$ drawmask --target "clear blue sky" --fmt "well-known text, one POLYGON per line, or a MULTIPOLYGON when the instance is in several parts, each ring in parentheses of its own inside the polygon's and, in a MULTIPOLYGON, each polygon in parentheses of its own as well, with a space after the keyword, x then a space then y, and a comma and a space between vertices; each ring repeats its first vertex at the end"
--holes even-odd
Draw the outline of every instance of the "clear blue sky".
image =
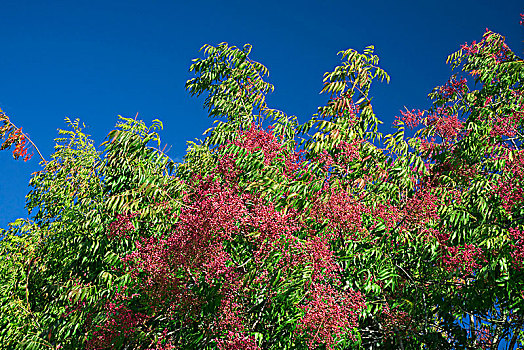
MULTIPOLYGON (((320 94, 322 75, 339 62, 337 51, 349 48, 360 49, 372 43, 381 58, 381 66, 391 74, 391 84, 376 85, 373 93, 376 113, 388 126, 401 107, 422 108, 429 106, 426 95, 434 86, 444 82, 451 72, 444 59, 464 43, 480 39, 486 27, 505 35, 511 48, 521 55, 523 51, 524 29, 519 26, 519 13, 524 12, 523 0, 485 1, 481 0, 397 1, 284 1, 97 1, 47 1, 1 0, 0 7, 2 22, 0 28, 0 106, 37 144, 47 158, 51 153, 58 128, 64 128, 64 117, 81 118, 99 145, 115 123, 117 115, 134 116, 137 112, 147 123, 156 117, 164 121, 163 141, 171 146, 171 158, 182 158, 186 147, 185 141, 199 137, 211 123, 201 106, 202 100, 190 98, 183 88, 190 75, 188 69, 192 58, 199 56, 198 49, 205 43, 216 44, 223 41, 239 46, 249 42, 253 45, 252 58, 265 64, 270 70, 270 80, 277 88, 267 102, 304 121, 327 99, 320 94)), ((13 161, 10 152, 0 152, 0 227, 6 228, 8 222, 27 214, 24 208, 30 174, 39 169, 37 156, 27 163, 13 161)))

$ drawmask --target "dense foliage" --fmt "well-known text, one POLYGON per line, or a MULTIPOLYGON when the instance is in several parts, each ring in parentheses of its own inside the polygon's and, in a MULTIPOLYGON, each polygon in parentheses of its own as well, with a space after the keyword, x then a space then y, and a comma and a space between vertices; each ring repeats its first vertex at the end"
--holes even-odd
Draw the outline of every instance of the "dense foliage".
MULTIPOLYGON (((205 95, 205 106, 216 122, 203 141, 190 142, 183 163, 175 163, 161 150, 158 119, 150 127, 140 120, 122 117, 99 150, 77 121, 68 121, 69 130, 60 132, 53 155, 31 179, 27 203, 31 219, 18 219, 0 234, 0 343, 3 348, 44 349, 346 349, 497 348, 503 341, 511 348, 523 341, 524 305, 524 62, 506 47, 503 36, 487 31, 480 42, 466 45, 448 58, 456 74, 430 94, 434 106, 424 111, 406 109, 395 122, 396 133, 382 136, 371 102, 370 87, 374 80, 390 80, 370 45, 360 53, 352 49, 341 52, 342 63, 324 76, 323 93, 329 94, 329 101, 306 124, 266 105, 266 96, 274 87, 263 80, 268 69, 249 58, 251 47, 203 46, 203 57, 194 60, 190 69, 196 76, 185 84, 191 95, 205 95)), ((2 112, 4 148, 15 145, 14 157, 26 156, 25 136, 2 112)))

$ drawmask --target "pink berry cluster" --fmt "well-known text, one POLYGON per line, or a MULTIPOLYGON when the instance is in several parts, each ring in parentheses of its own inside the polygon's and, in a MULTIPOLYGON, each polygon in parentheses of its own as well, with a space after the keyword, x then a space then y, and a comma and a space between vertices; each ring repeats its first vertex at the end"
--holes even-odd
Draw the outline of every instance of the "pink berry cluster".
POLYGON ((462 122, 458 118, 457 114, 451 114, 447 108, 437 108, 436 112, 429 115, 427 119, 427 123, 435 128, 437 135, 441 137, 445 142, 451 142, 461 133, 463 126, 462 122))
POLYGON ((524 230, 516 228, 510 228, 509 231, 510 236, 513 242, 510 246, 512 250, 511 255, 513 259, 513 266, 517 269, 522 269, 524 266, 524 230))
MULTIPOLYGON (((330 242, 341 237, 346 240, 363 233, 361 216, 371 212, 347 191, 330 191, 329 201, 318 199, 311 211, 318 222, 329 222, 322 232, 307 229, 304 221, 296 210, 291 208, 284 212, 280 211, 267 199, 244 190, 239 185, 242 164, 236 161, 238 153, 225 153, 219 157, 215 173, 207 176, 195 175, 188 184, 183 204, 176 216, 176 223, 170 231, 160 236, 142 238, 135 243, 136 249, 122 259, 127 270, 137 282, 140 295, 146 298, 151 312, 161 312, 188 324, 199 319, 207 301, 195 293, 195 288, 203 283, 217 289, 217 307, 211 322, 210 336, 215 336, 217 346, 222 349, 254 349, 258 346, 249 330, 254 324, 245 316, 253 306, 252 296, 266 289, 264 307, 271 307, 273 299, 282 290, 268 288, 270 282, 282 287, 293 274, 297 266, 304 266, 311 274, 311 284, 303 286, 309 296, 299 308, 304 314, 299 321, 301 334, 313 344, 323 344, 330 346, 346 331, 356 327, 358 317, 365 305, 364 296, 350 289, 343 290, 339 275, 340 269, 331 250, 330 242), (228 247, 240 241, 250 246, 247 260, 240 260, 228 247), (255 272, 251 285, 245 284, 247 269, 255 272), (317 319, 325 323, 322 327, 315 323, 317 319), (298 238, 300 232, 307 233, 302 239, 298 238), (313 328, 318 335, 305 330, 313 328), (274 280, 276 272, 280 277, 274 280)), ((266 167, 274 166, 284 177, 293 178, 301 166, 302 159, 299 152, 288 152, 270 131, 252 128, 239 134, 231 143, 250 152, 262 152, 266 167)), ((120 215, 110 226, 111 237, 123 236, 133 229, 130 216, 120 215)), ((132 317, 128 310, 119 305, 118 314, 129 319, 128 324, 133 325, 138 316, 132 317)), ((102 343, 103 339, 100 329, 94 338, 102 343)), ((103 326, 105 335, 114 323, 103 326)), ((131 326, 120 332, 131 332, 131 326)))
POLYGON ((398 120, 400 120, 405 123, 408 127, 408 128, 413 129, 419 126, 419 125, 422 121, 423 115, 424 115, 424 111, 417 110, 417 112, 413 108, 412 110, 400 111, 402 117, 396 117, 397 119, 394 124, 398 124, 398 120))
POLYGON ((467 91, 467 82, 466 78, 462 77, 457 80, 455 76, 452 76, 444 86, 440 87, 440 92, 443 98, 452 98, 459 95, 459 97, 467 91))
POLYGON ((359 314, 366 306, 364 298, 360 293, 350 289, 346 291, 338 291, 329 285, 320 283, 314 283, 310 291, 310 295, 306 304, 300 307, 304 314, 297 327, 296 333, 301 334, 307 334, 307 344, 310 349, 315 348, 320 345, 325 345, 327 349, 334 349, 337 342, 343 334, 347 334, 354 339, 351 330, 357 327, 359 314))
POLYGON ((414 328, 412 324, 413 321, 409 315, 409 314, 404 311, 402 311, 397 307, 391 308, 387 302, 383 307, 380 317, 380 325, 386 334, 387 337, 394 337, 399 332, 406 332, 409 328, 414 328))
POLYGON ((482 249, 471 244, 466 244, 461 246, 446 247, 447 252, 443 257, 444 268, 448 271, 458 273, 462 275, 467 275, 471 274, 476 270, 482 267, 482 263, 488 262, 483 255, 482 249))
POLYGON ((524 180, 524 150, 511 155, 511 158, 509 152, 502 158, 505 162, 504 172, 494 189, 494 193, 500 198, 503 207, 507 213, 512 213, 513 209, 519 208, 524 202, 524 189, 521 185, 524 180))
POLYGON ((247 336, 244 334, 232 331, 227 331, 225 337, 221 339, 216 340, 217 349, 222 350, 256 350, 260 349, 255 340, 253 336, 247 336))
POLYGON ((130 238, 129 233, 136 229, 131 221, 131 220, 139 214, 133 213, 131 214, 118 214, 113 222, 109 224, 107 235, 110 239, 117 237, 122 238, 130 238))
POLYGON ((106 301, 103 307, 105 314, 104 320, 100 323, 88 325, 89 332, 87 345, 87 349, 99 350, 113 348, 119 340, 126 339, 136 332, 141 325, 149 318, 147 315, 131 310, 126 304, 132 299, 138 296, 137 294, 128 295, 125 291, 115 293, 112 301, 106 301))

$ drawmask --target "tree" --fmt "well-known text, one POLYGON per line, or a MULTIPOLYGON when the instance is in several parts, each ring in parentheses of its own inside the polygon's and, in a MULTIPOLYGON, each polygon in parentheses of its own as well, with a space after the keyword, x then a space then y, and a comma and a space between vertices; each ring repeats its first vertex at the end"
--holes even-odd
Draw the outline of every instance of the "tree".
MULTIPOLYGON (((426 111, 405 110, 395 122, 396 133, 383 136, 372 107, 370 89, 374 79, 390 81, 371 45, 360 53, 351 49, 339 53, 343 63, 324 75, 324 91, 330 99, 313 118, 301 125, 296 118, 268 107, 266 97, 274 88, 264 80, 267 68, 249 58, 251 46, 204 45, 202 58, 196 58, 190 68, 196 76, 185 84, 191 95, 205 95, 205 107, 216 121, 203 141, 190 142, 184 161, 177 165, 162 151, 159 131, 163 124, 156 119, 150 127, 140 120, 121 117, 99 151, 77 121, 67 120, 70 131, 61 131, 53 155, 31 179, 32 189, 26 199, 31 218, 16 221, 0 234, 0 342, 5 348, 102 349, 177 348, 186 349, 427 348, 496 348, 504 341, 512 348, 523 340, 524 174, 523 126, 524 100, 524 61, 511 52, 500 35, 487 31, 480 42, 466 45, 447 59, 457 73, 430 94, 434 106, 426 111), (405 126, 416 130, 414 137, 405 136, 405 126)), ((3 113, 4 133, 17 130, 3 113)))

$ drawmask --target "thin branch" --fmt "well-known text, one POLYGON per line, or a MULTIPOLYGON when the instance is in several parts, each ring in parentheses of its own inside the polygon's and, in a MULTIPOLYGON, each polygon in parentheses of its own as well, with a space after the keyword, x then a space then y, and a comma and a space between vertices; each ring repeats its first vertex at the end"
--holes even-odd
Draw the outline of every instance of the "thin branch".
POLYGON ((509 350, 513 350, 515 347, 516 343, 518 339, 519 332, 522 327, 524 323, 524 319, 521 319, 517 324, 514 331, 508 348, 509 350))
POLYGON ((163 151, 158 148, 151 146, 146 146, 146 148, 148 148, 158 152, 161 154, 165 157, 169 159, 172 163, 177 164, 177 162, 176 162, 172 159, 163 151))
POLYGON ((404 347, 401 334, 398 328, 395 326, 394 328, 397 333, 397 338, 399 342, 400 348, 403 350, 404 350, 404 347))
MULTIPOLYGON (((46 159, 45 159, 40 151, 36 145, 31 139, 28 135, 20 131, 23 136, 28 140, 35 149, 44 163, 47 163, 46 159)), ((16 129, 21 130, 21 129, 16 126, 10 119, 9 117, 8 117, 4 114, 7 118, 7 122, 16 129)))

